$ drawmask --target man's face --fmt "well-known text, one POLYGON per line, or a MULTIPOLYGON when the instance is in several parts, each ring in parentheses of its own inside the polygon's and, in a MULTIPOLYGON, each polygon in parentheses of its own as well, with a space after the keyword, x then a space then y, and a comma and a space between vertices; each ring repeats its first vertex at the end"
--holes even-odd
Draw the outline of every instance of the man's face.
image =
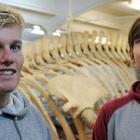
POLYGON ((0 94, 3 94, 8 93, 15 89, 18 83, 20 77, 21 69, 22 65, 24 60, 23 61, 23 56, 21 50, 22 43, 21 40, 21 33, 18 26, 16 25, 5 27, 0 29, 0 94))

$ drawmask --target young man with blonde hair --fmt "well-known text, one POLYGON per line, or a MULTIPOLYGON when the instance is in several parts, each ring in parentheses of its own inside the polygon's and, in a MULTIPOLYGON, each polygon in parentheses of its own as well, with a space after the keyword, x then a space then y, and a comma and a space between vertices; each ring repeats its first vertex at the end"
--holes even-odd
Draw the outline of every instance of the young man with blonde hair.
POLYGON ((12 9, 8 7, 2 5, 2 7, 0 4, 0 140, 51 140, 51 136, 48 128, 46 123, 45 122, 37 109, 22 96, 16 88, 20 78, 21 70, 24 61, 21 49, 22 48, 22 44, 21 37, 23 26, 23 19, 19 14, 19 13, 12 9))

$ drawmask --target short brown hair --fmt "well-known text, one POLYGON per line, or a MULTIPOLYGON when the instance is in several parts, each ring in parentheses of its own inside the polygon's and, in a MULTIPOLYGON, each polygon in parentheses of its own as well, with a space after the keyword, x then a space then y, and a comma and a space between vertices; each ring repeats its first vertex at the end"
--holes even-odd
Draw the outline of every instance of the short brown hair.
POLYGON ((133 46, 135 42, 140 40, 140 17, 136 19, 131 28, 129 32, 128 38, 128 42, 129 44, 131 57, 133 58, 133 56, 132 49, 133 51, 133 46))
POLYGON ((0 4, 0 28, 7 26, 14 25, 14 24, 18 25, 21 31, 22 31, 24 23, 24 21, 22 17, 17 10, 14 9, 6 5, 0 4))

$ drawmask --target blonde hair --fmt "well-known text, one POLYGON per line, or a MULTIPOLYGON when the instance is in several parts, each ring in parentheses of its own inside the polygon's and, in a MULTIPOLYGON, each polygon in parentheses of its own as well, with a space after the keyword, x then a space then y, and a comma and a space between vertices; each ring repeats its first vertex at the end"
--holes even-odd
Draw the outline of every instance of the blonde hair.
POLYGON ((24 21, 22 17, 17 10, 14 9, 6 5, 0 4, 0 28, 1 28, 12 25, 18 25, 21 31, 22 31, 24 23, 24 21))

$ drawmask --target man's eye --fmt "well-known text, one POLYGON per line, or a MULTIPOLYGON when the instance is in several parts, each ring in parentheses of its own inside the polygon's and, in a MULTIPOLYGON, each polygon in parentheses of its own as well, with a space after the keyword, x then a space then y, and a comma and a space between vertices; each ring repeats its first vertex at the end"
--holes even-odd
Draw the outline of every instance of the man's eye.
POLYGON ((137 43, 135 44, 140 43, 140 36, 134 39, 134 43, 137 43))
POLYGON ((4 50, 3 49, 2 45, 1 47, 0 45, 0 51, 4 50))
POLYGON ((13 45, 9 48, 15 52, 19 51, 20 49, 21 51, 21 45, 13 45))

